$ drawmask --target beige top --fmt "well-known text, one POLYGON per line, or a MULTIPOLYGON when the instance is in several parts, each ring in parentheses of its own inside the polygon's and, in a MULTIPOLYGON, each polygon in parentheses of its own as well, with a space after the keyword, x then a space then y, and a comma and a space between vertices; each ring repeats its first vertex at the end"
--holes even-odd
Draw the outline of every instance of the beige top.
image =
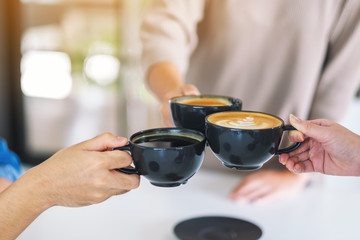
POLYGON ((169 61, 175 64, 183 75, 186 82, 195 84, 203 94, 217 94, 238 97, 243 100, 243 109, 262 111, 277 115, 287 121, 291 112, 304 119, 326 118, 338 121, 342 118, 360 83, 360 0, 276 0, 272 1, 254 0, 250 1, 234 0, 153 0, 148 12, 145 16, 141 34, 143 46, 143 62, 146 69, 155 62, 169 61))

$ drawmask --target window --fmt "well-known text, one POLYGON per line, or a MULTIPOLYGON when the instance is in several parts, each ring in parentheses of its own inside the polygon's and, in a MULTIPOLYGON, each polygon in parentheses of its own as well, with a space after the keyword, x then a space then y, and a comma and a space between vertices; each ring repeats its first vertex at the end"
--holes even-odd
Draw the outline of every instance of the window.
MULTIPOLYGON (((147 91, 143 83, 143 75, 139 64, 140 46, 138 32, 142 11, 148 1, 134 0, 21 0, 18 4, 6 7, 13 11, 17 11, 21 17, 18 24, 21 30, 12 36, 18 43, 14 52, 19 52, 19 57, 12 53, 16 61, 13 71, 18 71, 19 75, 13 77, 18 84, 8 88, 15 89, 19 94, 15 98, 21 101, 21 113, 12 118, 23 118, 13 128, 23 132, 18 136, 14 147, 18 148, 22 144, 22 161, 33 163, 38 163, 61 148, 68 146, 93 137, 103 132, 111 132, 118 135, 127 136, 136 131, 151 126, 153 118, 148 117, 149 108, 156 102, 147 91)), ((10 24, 10 13, 5 21, 10 24)), ((7 48, 6 44, 1 48, 7 48)))

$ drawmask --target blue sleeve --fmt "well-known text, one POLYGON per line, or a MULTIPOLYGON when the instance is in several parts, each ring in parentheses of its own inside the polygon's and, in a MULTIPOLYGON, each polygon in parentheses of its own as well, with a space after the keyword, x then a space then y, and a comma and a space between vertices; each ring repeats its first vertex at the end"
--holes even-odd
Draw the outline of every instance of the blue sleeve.
POLYGON ((15 153, 11 152, 8 148, 7 143, 4 139, 0 138, 0 177, 7 179, 13 182, 20 176, 21 170, 21 166, 19 158, 15 153))

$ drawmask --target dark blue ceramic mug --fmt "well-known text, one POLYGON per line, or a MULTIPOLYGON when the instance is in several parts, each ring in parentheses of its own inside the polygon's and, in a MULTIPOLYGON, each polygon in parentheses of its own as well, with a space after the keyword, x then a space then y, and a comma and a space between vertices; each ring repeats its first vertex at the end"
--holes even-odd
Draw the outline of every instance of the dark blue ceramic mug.
POLYGON ((280 144, 284 131, 296 129, 290 125, 285 125, 283 120, 276 116, 267 113, 247 111, 227 111, 229 112, 214 113, 206 117, 206 132, 207 141, 212 151, 222 162, 226 167, 233 168, 240 170, 254 170, 260 168, 266 161, 270 160, 273 156, 293 151, 299 147, 301 143, 296 143, 284 149, 279 149, 280 144))
POLYGON ((236 111, 241 110, 242 106, 242 102, 240 99, 231 97, 214 95, 200 95, 198 96, 181 96, 170 99, 170 107, 172 119, 175 126, 199 131, 205 133, 205 117, 210 114, 218 112, 229 111, 236 111))
POLYGON ((128 145, 113 150, 121 150, 130 151, 135 168, 131 169, 123 168, 117 170, 129 174, 137 174, 142 175, 149 180, 152 185, 163 187, 172 187, 184 184, 197 172, 201 165, 204 157, 206 139, 204 134, 200 132, 188 129, 176 128, 156 128, 137 132, 130 137, 128 145))

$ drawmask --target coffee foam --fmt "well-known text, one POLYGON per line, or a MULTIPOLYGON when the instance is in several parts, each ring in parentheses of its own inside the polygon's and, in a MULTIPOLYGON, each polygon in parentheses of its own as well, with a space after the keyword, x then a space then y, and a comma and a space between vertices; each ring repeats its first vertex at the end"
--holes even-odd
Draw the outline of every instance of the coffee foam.
POLYGON ((264 114, 260 113, 242 112, 232 112, 226 113, 219 113, 209 117, 210 122, 224 127, 242 129, 264 129, 276 127, 281 125, 282 121, 274 117, 264 114))

